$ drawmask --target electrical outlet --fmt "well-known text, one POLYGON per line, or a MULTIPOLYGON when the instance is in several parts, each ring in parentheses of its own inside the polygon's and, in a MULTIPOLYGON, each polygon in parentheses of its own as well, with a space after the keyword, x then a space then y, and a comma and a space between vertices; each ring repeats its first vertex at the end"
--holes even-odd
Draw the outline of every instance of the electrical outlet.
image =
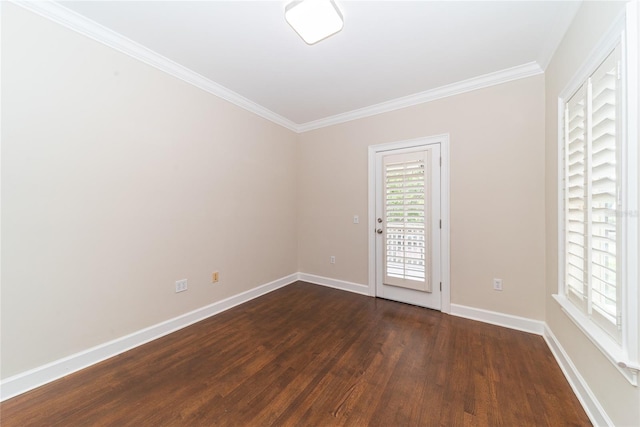
POLYGON ((187 279, 183 279, 175 282, 175 291, 176 293, 180 292, 187 291, 188 287, 188 283, 187 279))
POLYGON ((335 264, 336 262, 336 258, 335 256, 331 256, 330 258, 330 262, 331 264, 335 264))
POLYGON ((502 291, 503 290, 503 286, 502 279, 496 278, 494 278, 493 281, 493 289, 498 291, 502 291))
POLYGON ((219 271, 218 273, 217 271, 212 273, 212 283, 217 283, 219 280, 219 271))

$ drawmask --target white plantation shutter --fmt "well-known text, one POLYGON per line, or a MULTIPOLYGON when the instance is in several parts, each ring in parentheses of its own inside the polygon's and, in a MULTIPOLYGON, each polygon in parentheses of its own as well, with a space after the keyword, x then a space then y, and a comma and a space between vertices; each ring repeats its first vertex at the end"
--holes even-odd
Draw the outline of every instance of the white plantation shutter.
POLYGON ((583 59, 583 63, 558 96, 558 125, 559 129, 558 172, 559 195, 558 212, 558 293, 553 296, 565 314, 594 344, 621 374, 634 386, 640 385, 640 316, 636 308, 640 294, 638 258, 639 254, 640 226, 638 219, 640 192, 637 119, 639 115, 637 75, 640 64, 639 29, 640 6, 638 2, 628 2, 626 9, 626 19, 618 21, 583 59))
POLYGON ((617 120, 621 97, 621 92, 618 78, 619 70, 619 52, 616 50, 603 62, 590 79, 591 111, 590 128, 591 132, 590 143, 590 176, 591 256, 590 277, 592 310, 595 318, 615 334, 618 329, 619 303, 619 289, 616 270, 617 264, 617 201, 618 173, 619 133, 617 120))
POLYGON ((614 338, 620 342, 620 329, 621 289, 618 271, 619 235, 617 218, 619 182, 620 126, 621 91, 619 76, 620 53, 618 48, 602 63, 586 82, 565 104, 564 189, 565 221, 565 290, 567 297, 614 338))
POLYGON ((586 304, 586 251, 586 172, 586 127, 585 88, 583 85, 565 105, 565 139, 566 143, 565 152, 565 225, 566 229, 565 256, 566 263, 565 274, 565 280, 568 297, 573 299, 579 304, 586 304))
POLYGON ((430 226, 432 220, 429 216, 430 206, 426 191, 429 187, 429 151, 384 156, 384 217, 385 225, 384 284, 431 292, 430 267, 430 226))

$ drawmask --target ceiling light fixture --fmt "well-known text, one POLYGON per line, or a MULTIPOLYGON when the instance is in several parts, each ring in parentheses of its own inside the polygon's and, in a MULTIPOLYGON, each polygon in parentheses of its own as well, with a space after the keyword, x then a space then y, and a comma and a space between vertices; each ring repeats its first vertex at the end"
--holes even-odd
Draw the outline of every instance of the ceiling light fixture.
POLYGON ((342 30, 344 24, 342 14, 336 5, 333 0, 297 0, 288 4, 285 9, 285 19, 307 44, 312 45, 342 30))

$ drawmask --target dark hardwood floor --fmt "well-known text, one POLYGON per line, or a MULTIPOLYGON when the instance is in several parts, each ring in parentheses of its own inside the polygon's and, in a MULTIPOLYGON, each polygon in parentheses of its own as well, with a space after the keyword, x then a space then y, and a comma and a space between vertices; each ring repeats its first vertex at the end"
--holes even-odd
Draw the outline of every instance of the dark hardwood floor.
POLYGON ((1 427, 20 426, 430 426, 546 426, 591 425, 542 337, 442 314, 435 311, 298 282, 172 334, 0 404, 1 427))

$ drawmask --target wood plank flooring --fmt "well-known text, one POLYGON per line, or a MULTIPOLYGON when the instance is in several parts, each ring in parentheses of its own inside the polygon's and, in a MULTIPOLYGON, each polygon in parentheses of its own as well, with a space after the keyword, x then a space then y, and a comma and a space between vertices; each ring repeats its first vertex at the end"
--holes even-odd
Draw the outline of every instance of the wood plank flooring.
POLYGON ((367 297, 302 282, 298 282, 172 334, 0 404, 1 427, 22 426, 490 426, 582 426, 591 424, 541 337, 442 314, 438 312, 404 304, 367 297))

